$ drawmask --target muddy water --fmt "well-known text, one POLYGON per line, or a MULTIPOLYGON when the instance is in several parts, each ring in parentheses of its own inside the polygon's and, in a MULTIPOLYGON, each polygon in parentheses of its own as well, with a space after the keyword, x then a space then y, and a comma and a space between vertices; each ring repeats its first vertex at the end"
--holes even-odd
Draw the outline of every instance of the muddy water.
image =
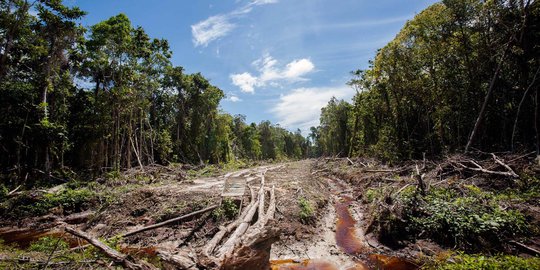
POLYGON ((277 260, 271 261, 271 266, 272 270, 368 270, 372 269, 389 270, 415 270, 421 267, 405 259, 377 254, 369 254, 369 249, 357 234, 356 227, 356 221, 353 217, 349 209, 354 200, 349 195, 343 195, 342 191, 348 189, 340 180, 334 180, 330 182, 337 200, 334 206, 337 215, 335 239, 337 245, 343 252, 355 257, 356 264, 347 268, 343 268, 331 262, 322 260, 305 260, 301 261, 287 260, 277 260), (357 259, 361 257, 365 258, 362 262, 357 259))
POLYGON ((335 237, 337 245, 346 253, 352 255, 359 254, 363 250, 364 244, 361 242, 356 234, 356 230, 355 226, 356 222, 352 216, 348 208, 352 202, 352 198, 347 196, 343 196, 340 201, 336 202, 335 207, 336 213, 338 218, 336 224, 336 233, 335 237))

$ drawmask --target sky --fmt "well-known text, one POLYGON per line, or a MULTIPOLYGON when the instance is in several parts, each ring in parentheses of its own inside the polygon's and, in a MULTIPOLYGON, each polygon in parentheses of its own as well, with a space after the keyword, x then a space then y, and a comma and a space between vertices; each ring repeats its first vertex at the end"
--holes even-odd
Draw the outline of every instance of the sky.
POLYGON ((305 136, 311 126, 317 126, 321 108, 333 97, 350 101, 356 92, 345 84, 351 79, 350 71, 369 68, 369 61, 375 57, 377 50, 393 39, 405 23, 421 11, 437 1, 429 0, 404 1, 400 0, 206 0, 189 1, 168 0, 66 0, 65 4, 78 6, 89 14, 80 22, 85 26, 90 26, 120 13, 127 14, 134 26, 142 26, 151 37, 168 39, 173 54, 172 61, 174 65, 181 66, 189 73, 201 72, 211 83, 224 91, 226 98, 219 104, 222 110, 233 115, 244 114, 248 123, 268 120, 292 131, 299 128, 305 136))

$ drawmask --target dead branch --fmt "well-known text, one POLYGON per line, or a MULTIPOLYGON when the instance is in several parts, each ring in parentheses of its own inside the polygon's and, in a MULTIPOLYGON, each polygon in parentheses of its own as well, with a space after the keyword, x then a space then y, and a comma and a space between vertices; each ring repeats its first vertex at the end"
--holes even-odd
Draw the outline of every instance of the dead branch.
POLYGON ((20 185, 13 190, 9 192, 8 193, 7 195, 8 197, 12 195, 19 190, 19 188, 23 185, 20 185))
POLYGON ((540 251, 534 248, 528 246, 522 243, 512 240, 510 240, 509 243, 513 245, 517 246, 521 248, 538 256, 540 256, 540 251))
POLYGON ((424 176, 424 174, 421 174, 418 165, 416 165, 416 173, 415 178, 417 179, 419 190, 420 188, 420 194, 423 196, 427 195, 426 194, 426 188, 425 184, 423 180, 424 176))
POLYGON ((171 219, 155 224, 145 227, 129 232, 122 234, 121 237, 123 238, 142 232, 154 229, 165 226, 165 225, 184 220, 200 214, 208 212, 213 210, 220 206, 218 205, 213 205, 204 209, 193 212, 182 216, 171 219))
POLYGON ((109 247, 100 241, 83 232, 69 227, 65 227, 65 231, 73 235, 81 238, 85 240, 94 246, 101 251, 107 256, 113 260, 113 262, 124 267, 128 269, 141 270, 151 270, 158 269, 153 266, 147 263, 143 262, 137 262, 134 258, 133 261, 128 260, 128 256, 120 252, 109 247))
POLYGON ((513 169, 503 162, 493 153, 491 153, 492 156, 496 163, 500 164, 502 166, 507 169, 510 174, 515 178, 519 178, 519 177, 513 170, 513 169))
POLYGON ((393 172, 397 172, 397 170, 388 170, 380 169, 378 170, 376 169, 372 170, 363 170, 363 172, 369 172, 376 173, 383 172, 388 173, 393 172))
POLYGON ((461 166, 463 168, 468 170, 477 171, 488 174, 503 176, 516 178, 516 174, 511 172, 504 172, 488 170, 479 165, 478 163, 473 160, 467 160, 467 161, 475 166, 476 167, 472 167, 466 166, 460 162, 457 162, 457 165, 461 166))

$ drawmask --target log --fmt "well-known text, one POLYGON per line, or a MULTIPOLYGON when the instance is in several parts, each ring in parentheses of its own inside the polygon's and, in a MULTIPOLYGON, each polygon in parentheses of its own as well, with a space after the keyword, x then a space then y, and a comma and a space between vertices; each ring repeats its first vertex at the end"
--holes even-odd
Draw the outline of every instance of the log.
POLYGON ((258 208, 258 220, 260 220, 264 218, 264 213, 265 193, 264 189, 265 181, 265 175, 266 171, 262 173, 261 178, 260 188, 259 191, 258 198, 259 203, 258 208))
POLYGON ((279 238, 280 233, 276 224, 265 227, 252 234, 247 234, 242 240, 241 244, 236 247, 229 255, 225 257, 221 265, 220 269, 270 269, 269 261, 271 248, 272 243, 276 242, 279 238))
POLYGON ((239 218, 225 227, 223 226, 220 227, 220 231, 214 235, 214 236, 206 245, 206 247, 203 253, 205 256, 210 257, 215 248, 227 233, 229 233, 235 229, 243 220, 255 203, 255 194, 254 190, 250 187, 251 199, 250 203, 244 209, 239 218))
POLYGON ((65 231, 73 235, 81 238, 85 240, 94 246, 101 251, 107 256, 113 260, 113 262, 124 267, 128 269, 141 270, 151 270, 158 269, 153 266, 147 263, 143 262, 132 262, 128 260, 128 256, 120 252, 109 247, 100 241, 83 232, 69 227, 65 227, 65 231))
POLYGON ((198 269, 195 261, 190 254, 189 254, 185 252, 180 252, 176 254, 169 253, 164 251, 159 251, 158 249, 157 253, 159 258, 164 261, 177 267, 180 269, 194 270, 198 269))
POLYGON ((276 203, 275 190, 275 186, 272 186, 272 188, 270 192, 270 197, 269 206, 266 212, 265 219, 267 221, 273 219, 275 214, 276 208, 276 203))
POLYGON ((218 251, 218 258, 222 258, 231 251, 234 247, 239 241, 241 236, 246 232, 258 208, 258 199, 248 210, 246 215, 233 233, 229 238, 222 246, 218 251))
POLYGON ((219 205, 213 205, 204 209, 193 212, 190 213, 179 217, 174 218, 155 224, 148 226, 129 232, 122 234, 121 237, 123 238, 146 231, 154 229, 165 226, 165 225, 184 220, 200 214, 208 212, 213 210, 219 207, 219 205))

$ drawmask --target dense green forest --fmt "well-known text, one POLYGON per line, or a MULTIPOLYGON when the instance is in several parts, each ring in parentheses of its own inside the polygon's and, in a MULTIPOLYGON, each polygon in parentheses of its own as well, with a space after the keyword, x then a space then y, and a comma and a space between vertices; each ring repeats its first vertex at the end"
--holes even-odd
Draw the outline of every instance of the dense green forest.
POLYGON ((317 153, 326 155, 375 156, 388 160, 396 160, 422 157, 423 153, 432 157, 463 150, 480 149, 486 151, 501 151, 536 150, 538 155, 540 121, 539 117, 540 23, 540 4, 536 1, 514 1, 445 0, 426 9, 405 25, 395 39, 379 50, 369 69, 352 72, 353 79, 348 83, 358 91, 351 104, 345 101, 332 99, 322 111, 320 126, 312 128, 310 136, 316 141, 317 153))
POLYGON ((298 131, 293 133, 267 121, 247 124, 243 115, 232 116, 219 110, 219 104, 225 93, 200 74, 186 74, 182 67, 172 65, 168 40, 150 38, 142 27, 134 27, 126 15, 120 14, 88 28, 81 27, 78 21, 86 13, 76 7, 68 7, 59 0, 28 1, 16 0, 1 0, 0 5, 0 167, 10 187, 25 180, 28 186, 41 179, 47 181, 65 179, 69 171, 86 172, 96 175, 105 171, 116 170, 156 163, 182 162, 195 164, 224 163, 239 159, 246 160, 300 158, 308 156, 308 142, 298 131))
POLYGON ((229 115, 218 108, 224 92, 199 73, 187 75, 182 67, 172 65, 168 40, 150 38, 141 27, 134 27, 127 16, 120 14, 86 29, 77 23, 86 13, 76 7, 67 7, 58 0, 37 1, 3 0, 0 5, 0 111, 0 167, 10 185, 30 179, 62 178, 71 170, 94 174, 155 163, 179 162, 196 164, 223 163, 239 159, 249 160, 295 158, 325 155, 357 156, 366 155, 392 160, 433 156, 475 148, 487 151, 538 149, 539 141, 538 97, 539 93, 539 4, 535 1, 501 1, 449 0, 433 5, 408 22, 394 40, 379 50, 369 69, 353 71, 349 84, 358 92, 351 103, 333 98, 322 110, 319 127, 313 127, 307 140, 299 131, 293 133, 267 121, 248 124, 242 115, 229 115))

